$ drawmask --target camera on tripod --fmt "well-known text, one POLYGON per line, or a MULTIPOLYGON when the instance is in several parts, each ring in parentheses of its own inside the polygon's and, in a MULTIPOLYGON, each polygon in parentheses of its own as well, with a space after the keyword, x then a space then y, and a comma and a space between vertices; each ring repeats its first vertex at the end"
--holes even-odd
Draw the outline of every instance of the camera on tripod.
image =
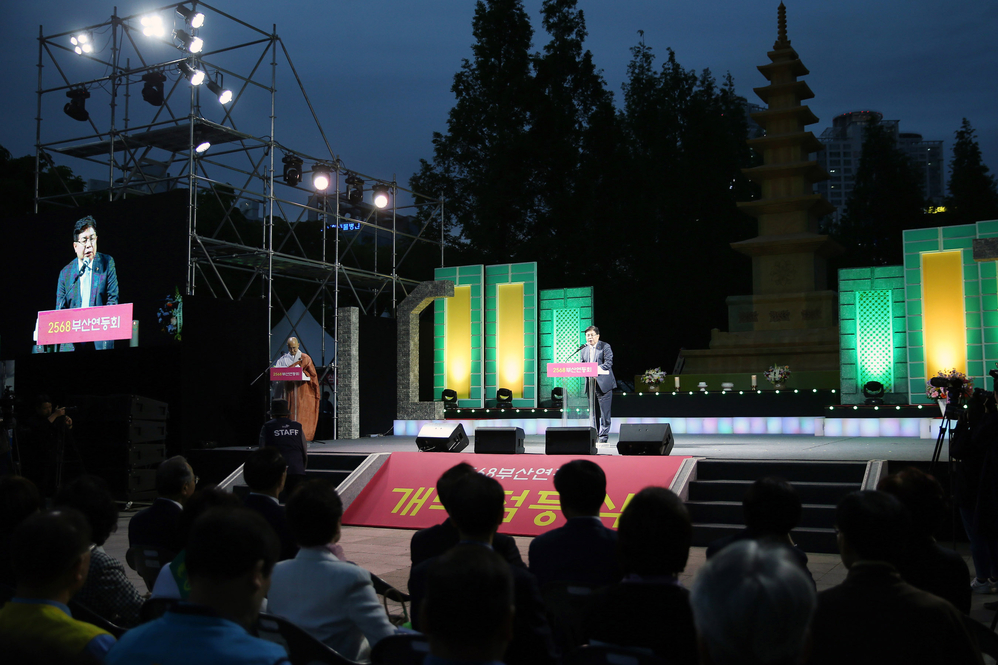
MULTIPOLYGON (((946 389, 947 401, 944 418, 949 419, 959 419, 963 413, 962 407, 965 397, 964 392, 965 380, 958 377, 946 377, 938 376, 930 379, 930 383, 933 387, 946 389)), ((992 370, 993 374, 998 373, 998 369, 992 370)))

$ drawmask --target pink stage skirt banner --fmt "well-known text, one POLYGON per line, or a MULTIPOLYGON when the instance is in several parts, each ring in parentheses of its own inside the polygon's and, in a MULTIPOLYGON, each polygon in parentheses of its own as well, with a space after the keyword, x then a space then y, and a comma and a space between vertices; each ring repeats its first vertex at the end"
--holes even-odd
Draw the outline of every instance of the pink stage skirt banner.
MULTIPOLYGON (((345 512, 342 522, 349 525, 413 529, 425 528, 442 522, 447 517, 435 490, 435 483, 445 470, 461 462, 467 462, 480 472, 498 480, 506 492, 505 517, 498 531, 508 534, 534 536, 563 525, 566 521, 560 509, 558 492, 554 489, 553 476, 561 465, 580 457, 567 455, 502 455, 402 452, 392 454, 345 512)), ((623 509, 637 492, 649 485, 669 487, 685 457, 659 456, 621 456, 600 455, 584 457, 600 465, 607 477, 607 493, 600 515, 605 526, 615 529, 623 509)))
POLYGON ((37 344, 42 345, 97 341, 132 339, 132 303, 121 304, 82 308, 42 311, 38 312, 38 327, 37 344))
POLYGON ((270 381, 302 381, 305 376, 301 367, 270 367, 270 381))
POLYGON ((578 362, 574 363, 547 363, 547 377, 552 378, 581 377, 596 377, 598 374, 598 365, 594 362, 578 362))

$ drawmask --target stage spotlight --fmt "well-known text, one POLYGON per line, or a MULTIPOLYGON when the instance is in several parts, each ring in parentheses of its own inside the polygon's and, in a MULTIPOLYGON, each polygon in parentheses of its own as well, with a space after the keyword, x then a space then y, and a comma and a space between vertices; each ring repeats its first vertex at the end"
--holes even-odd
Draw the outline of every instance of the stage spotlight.
POLYGON ((204 153, 211 147, 211 143, 205 138, 195 134, 195 153, 199 155, 204 153))
POLYGON ((513 393, 510 389, 504 388, 499 388, 496 393, 497 406, 501 407, 512 406, 513 393))
POLYGON ((312 168, 312 183, 315 190, 320 191, 325 191, 331 185, 331 171, 328 165, 322 164, 315 164, 312 168))
POLYGON ((143 29, 143 34, 148 37, 152 37, 161 38, 165 37, 166 32, 162 17, 157 14, 151 14, 141 17, 140 22, 143 29))
POLYGON ((364 181, 352 173, 346 178, 347 196, 349 202, 353 204, 358 204, 362 202, 363 198, 363 193, 364 181))
POLYGON ((868 381, 863 387, 862 392, 866 398, 865 403, 867 405, 883 405, 884 401, 883 398, 886 392, 886 390, 883 384, 877 381, 868 381))
POLYGON ((149 72, 142 76, 142 80, 144 84, 142 91, 142 99, 153 106, 162 106, 164 99, 164 84, 167 77, 161 72, 157 71, 149 72))
POLYGON ((82 88, 68 90, 66 96, 71 100, 64 105, 64 112, 70 117, 78 121, 87 121, 89 118, 89 114, 85 107, 85 100, 90 97, 90 93, 86 90, 82 88))
POLYGON ((559 386, 552 389, 551 394, 551 399, 555 406, 557 407, 562 405, 564 401, 564 388, 559 386))
POLYGON ((183 75, 187 78, 191 84, 195 86, 200 85, 204 82, 205 77, 205 73, 202 69, 192 66, 184 61, 178 62, 178 68, 183 75))
POLYGON ((457 391, 450 389, 444 389, 441 394, 441 398, 445 405, 456 406, 457 404, 457 391))
POLYGON ((84 31, 72 36, 70 40, 75 52, 79 55, 93 53, 93 41, 92 36, 88 31, 84 31))
POLYGON ((372 186, 372 201, 375 206, 380 209, 387 207, 389 200, 389 186, 382 184, 372 186))
POLYGON ((183 5, 179 5, 176 9, 177 13, 184 18, 191 28, 196 29, 203 26, 205 17, 203 13, 190 9, 183 5))
POLYGON ((202 51, 204 43, 200 37, 192 36, 182 30, 174 30, 174 38, 181 42, 183 49, 188 51, 193 54, 196 54, 202 51))
POLYGON ((291 186, 296 186, 302 181, 303 165, 303 160, 299 157, 288 154, 281 160, 284 165, 283 176, 285 183, 291 186))
POLYGON ((206 85, 209 90, 218 97, 219 102, 224 105, 230 102, 233 96, 232 91, 224 88, 216 82, 209 80, 206 85))

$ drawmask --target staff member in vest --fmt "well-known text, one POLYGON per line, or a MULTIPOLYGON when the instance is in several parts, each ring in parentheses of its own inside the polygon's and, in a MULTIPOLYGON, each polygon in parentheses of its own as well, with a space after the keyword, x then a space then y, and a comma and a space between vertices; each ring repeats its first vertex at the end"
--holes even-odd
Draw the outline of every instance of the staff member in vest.
POLYGON ((288 497, 300 481, 304 480, 307 466, 307 443, 301 423, 291 420, 287 400, 279 399, 273 401, 271 412, 274 418, 266 422, 261 429, 259 446, 275 446, 287 463, 287 477, 283 496, 288 497))
POLYGON ((585 330, 586 344, 581 351, 581 361, 586 362, 594 362, 598 364, 598 374, 594 381, 587 380, 587 395, 594 386, 599 415, 599 442, 606 443, 609 436, 611 419, 610 415, 612 392, 616 385, 615 377, 612 371, 613 354, 609 343, 599 341, 600 335, 598 327, 590 326, 585 330))
MULTIPOLYGON (((91 215, 77 221, 74 227, 73 238, 73 246, 77 257, 61 270, 58 280, 56 310, 82 308, 118 304, 119 292, 114 259, 108 255, 97 253, 97 223, 91 215)), ((114 345, 113 340, 92 342, 98 350, 111 349, 114 345)), ((60 351, 73 351, 76 347, 71 343, 61 344, 60 351)))

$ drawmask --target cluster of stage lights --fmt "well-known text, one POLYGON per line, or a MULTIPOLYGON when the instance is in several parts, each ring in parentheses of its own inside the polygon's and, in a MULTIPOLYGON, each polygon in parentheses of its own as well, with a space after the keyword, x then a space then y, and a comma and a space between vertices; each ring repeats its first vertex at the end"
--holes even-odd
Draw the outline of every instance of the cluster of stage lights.
MULTIPOLYGON (((204 41, 193 32, 204 25, 205 14, 180 4, 175 10, 184 20, 189 30, 176 29, 171 32, 179 49, 194 56, 204 50, 204 41)), ((204 69, 196 59, 192 57, 178 63, 178 68, 191 84, 197 86, 204 84, 218 99, 221 104, 226 105, 233 99, 233 93, 216 80, 209 79, 204 69)), ((143 86, 142 99, 153 106, 163 106, 166 75, 161 70, 154 70, 142 75, 143 86)), ((70 117, 80 122, 90 119, 84 101, 91 96, 85 88, 73 88, 66 93, 70 100, 64 107, 64 112, 70 117)), ((148 37, 162 39, 166 37, 167 31, 162 15, 150 14, 141 17, 140 22, 143 34, 148 37)), ((82 31, 72 35, 70 42, 78 56, 94 52, 93 34, 89 31, 82 31)), ((204 142, 198 146, 197 152, 204 152, 211 144, 204 142)))
MULTIPOLYGON (((286 184, 295 187, 302 182, 304 171, 304 163, 301 157, 293 154, 287 154, 282 158, 283 168, 283 179, 286 184)), ((332 175, 333 170, 331 166, 322 162, 317 162, 311 167, 312 187, 318 192, 325 192, 331 185, 333 180, 332 175)), ((363 202, 364 181, 355 174, 350 174, 345 178, 347 200, 354 205, 363 202)), ((372 186, 372 202, 374 206, 380 209, 387 207, 390 201, 391 188, 387 184, 379 183, 372 186)))

